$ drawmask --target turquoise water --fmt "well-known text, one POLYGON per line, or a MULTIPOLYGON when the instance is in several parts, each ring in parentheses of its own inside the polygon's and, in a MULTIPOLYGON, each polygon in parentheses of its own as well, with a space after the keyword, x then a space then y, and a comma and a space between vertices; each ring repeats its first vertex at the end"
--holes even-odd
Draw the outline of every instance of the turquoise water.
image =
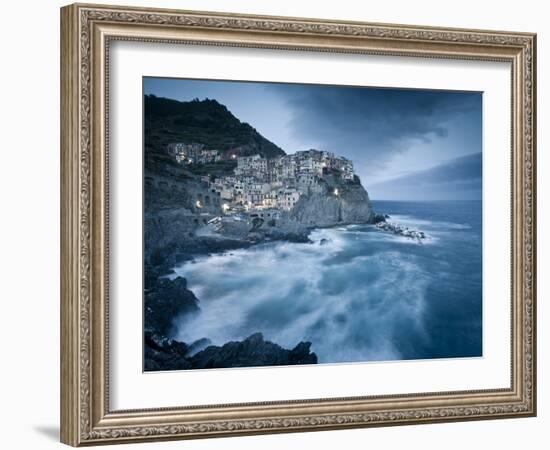
POLYGON ((241 340, 258 331, 267 339, 290 349, 301 341, 310 341, 320 363, 327 363, 482 356, 482 303, 481 202, 373 202, 376 212, 390 214, 390 220, 425 232, 428 236, 421 244, 414 240, 381 231, 370 225, 355 225, 315 230, 310 234, 313 244, 279 242, 262 244, 252 248, 198 258, 175 269, 176 273, 187 278, 189 287, 200 300, 201 314, 193 318, 176 319, 177 339, 188 342, 207 337, 217 346, 232 340, 241 340))

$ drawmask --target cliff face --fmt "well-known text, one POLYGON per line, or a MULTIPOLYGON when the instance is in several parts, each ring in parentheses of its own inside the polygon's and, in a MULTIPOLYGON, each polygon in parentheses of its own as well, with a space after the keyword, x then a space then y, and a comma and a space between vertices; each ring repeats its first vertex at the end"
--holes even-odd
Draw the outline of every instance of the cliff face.
POLYGON ((302 196, 291 212, 292 218, 305 225, 323 227, 351 223, 372 223, 375 218, 370 199, 367 192, 361 184, 358 177, 351 181, 344 181, 336 178, 326 177, 325 192, 302 196))
POLYGON ((197 242, 193 239, 194 233, 208 219, 222 212, 217 196, 197 177, 186 172, 183 168, 179 167, 177 173, 171 173, 168 163, 157 171, 149 167, 145 167, 144 212, 144 224, 145 260, 146 264, 161 265, 172 265, 179 258, 178 253, 193 252, 197 242))
POLYGON ((186 167, 177 163, 167 150, 168 144, 175 142, 197 142, 219 150, 225 154, 229 152, 241 155, 258 154, 267 158, 285 155, 284 151, 261 135, 250 125, 239 120, 223 105, 214 100, 183 102, 152 96, 145 96, 144 103, 145 150, 144 155, 144 223, 145 265, 168 268, 191 254, 234 248, 237 243, 196 237, 194 233, 210 219, 222 214, 220 199, 201 178, 201 175, 221 175, 233 173, 236 161, 224 160, 216 163, 186 167))
POLYGON ((145 102, 144 205, 144 297, 145 303, 144 350, 145 370, 197 369, 220 367, 242 367, 317 363, 317 357, 310 349, 310 342, 301 342, 292 349, 285 349, 274 343, 267 341, 258 333, 238 342, 229 342, 221 346, 212 346, 204 339, 191 343, 179 342, 169 338, 173 333, 174 319, 201 313, 199 302, 183 278, 167 279, 163 277, 179 262, 196 254, 205 254, 245 247, 262 241, 277 240, 307 242, 311 227, 328 226, 346 223, 373 222, 374 216, 368 195, 357 177, 353 180, 343 180, 340 171, 325 173, 320 182, 322 192, 303 196, 290 212, 281 210, 279 217, 241 219, 223 216, 221 197, 202 175, 218 177, 232 174, 237 164, 234 157, 257 154, 268 159, 284 155, 282 150, 262 136, 251 126, 238 120, 224 106, 213 100, 182 102, 147 96, 145 102), (168 152, 167 145, 175 142, 198 143, 222 152, 223 160, 207 164, 179 165, 168 152))

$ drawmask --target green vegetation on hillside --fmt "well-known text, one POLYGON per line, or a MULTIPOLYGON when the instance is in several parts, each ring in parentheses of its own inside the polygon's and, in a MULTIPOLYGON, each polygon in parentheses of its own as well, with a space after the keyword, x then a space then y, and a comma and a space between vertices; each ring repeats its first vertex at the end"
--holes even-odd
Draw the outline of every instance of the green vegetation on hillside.
POLYGON ((178 142, 203 144, 209 149, 215 149, 225 152, 238 148, 240 155, 260 154, 268 159, 286 154, 283 150, 262 136, 250 125, 237 119, 226 107, 215 100, 207 99, 201 101, 197 99, 189 102, 182 102, 170 99, 157 97, 153 95, 145 95, 144 100, 144 132, 146 154, 150 152, 164 154, 168 144, 178 142))

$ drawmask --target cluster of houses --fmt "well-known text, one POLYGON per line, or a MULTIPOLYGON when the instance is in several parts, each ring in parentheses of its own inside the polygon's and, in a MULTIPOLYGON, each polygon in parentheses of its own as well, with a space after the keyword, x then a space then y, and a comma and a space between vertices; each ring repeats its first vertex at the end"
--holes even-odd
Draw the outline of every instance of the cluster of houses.
POLYGON ((218 192, 223 202, 228 205, 228 210, 242 205, 246 209, 272 209, 290 211, 303 195, 323 192, 322 178, 329 168, 339 170, 342 179, 352 180, 354 176, 353 163, 349 160, 324 151, 309 150, 273 159, 264 158, 259 155, 237 157, 237 165, 233 175, 216 178, 212 183, 212 188, 218 192))
POLYGON ((354 174, 353 163, 345 157, 337 156, 331 152, 315 150, 307 150, 284 156, 274 159, 267 159, 257 155, 241 157, 237 158, 237 167, 235 170, 235 175, 240 176, 253 176, 260 180, 267 182, 277 181, 295 183, 311 184, 315 177, 321 177, 325 169, 336 169, 340 171, 345 179, 353 179, 354 174))
POLYGON ((204 164, 221 161, 222 159, 222 152, 214 149, 206 149, 205 145, 197 143, 185 144, 187 143, 173 143, 168 145, 168 151, 175 159, 179 164, 204 164))
MULTIPOLYGON (((332 169, 336 170, 344 180, 353 180, 354 176, 353 162, 345 158, 326 151, 308 150, 272 159, 265 158, 258 155, 238 156, 228 152, 238 162, 233 174, 212 179, 209 175, 203 176, 203 182, 207 183, 212 192, 220 198, 220 202, 226 213, 238 211, 269 210, 290 211, 296 204, 302 195, 309 195, 313 193, 323 193, 322 177, 332 169)), ((219 161, 223 156, 217 150, 207 150, 202 144, 170 144, 169 151, 181 164, 199 164, 219 161)))

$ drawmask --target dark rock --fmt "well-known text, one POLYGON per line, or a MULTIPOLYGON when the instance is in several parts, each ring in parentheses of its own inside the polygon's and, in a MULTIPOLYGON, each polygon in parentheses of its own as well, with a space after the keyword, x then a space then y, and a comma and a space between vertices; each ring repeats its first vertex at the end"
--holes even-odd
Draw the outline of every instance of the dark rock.
POLYGON ((189 344, 188 350, 186 356, 191 356, 197 353, 198 352, 203 350, 212 344, 211 340, 207 338, 202 338, 195 341, 190 345, 189 344))
POLYGON ((386 222, 386 219, 390 217, 388 215, 378 214, 374 214, 371 223, 376 224, 384 222, 386 222))
POLYGON ((178 370, 191 368, 190 364, 184 356, 188 351, 188 346, 184 343, 162 337, 150 332, 145 332, 144 337, 144 370, 148 371, 171 370, 178 370))
POLYGON ((251 232, 256 230, 260 228, 264 223, 265 222, 264 219, 260 218, 257 217, 252 220, 252 229, 250 230, 251 232))
POLYGON ((153 290, 157 285, 160 278, 174 273, 171 265, 167 264, 152 265, 145 262, 144 267, 144 288, 146 292, 153 290))
POLYGON ((232 341, 221 346, 209 346, 192 356, 192 346, 200 344, 205 344, 204 340, 197 341, 190 346, 184 343, 162 337, 146 331, 144 340, 145 346, 145 371, 196 369, 266 366, 306 364, 317 364, 317 356, 310 351, 311 344, 307 342, 301 342, 290 351, 274 343, 264 340, 261 333, 256 333, 241 341, 232 341))
POLYGON ((255 333, 243 341, 238 342, 236 341, 228 342, 221 347, 215 346, 211 346, 198 353, 191 358, 191 363, 194 368, 218 368, 241 367, 311 364, 317 364, 317 356, 310 352, 310 343, 302 342, 296 346, 293 350, 287 350, 274 343, 264 340, 261 333, 255 333))
POLYGON ((310 351, 311 346, 311 342, 300 342, 295 348, 291 350, 290 359, 293 361, 292 364, 317 364, 317 358, 316 354, 310 351))
POLYGON ((173 326, 174 319, 189 314, 196 313, 199 311, 198 300, 193 293, 187 289, 187 280, 182 277, 178 277, 173 280, 165 278, 159 278, 144 295, 145 299, 144 304, 145 330, 151 331, 162 336, 169 336, 173 326))

